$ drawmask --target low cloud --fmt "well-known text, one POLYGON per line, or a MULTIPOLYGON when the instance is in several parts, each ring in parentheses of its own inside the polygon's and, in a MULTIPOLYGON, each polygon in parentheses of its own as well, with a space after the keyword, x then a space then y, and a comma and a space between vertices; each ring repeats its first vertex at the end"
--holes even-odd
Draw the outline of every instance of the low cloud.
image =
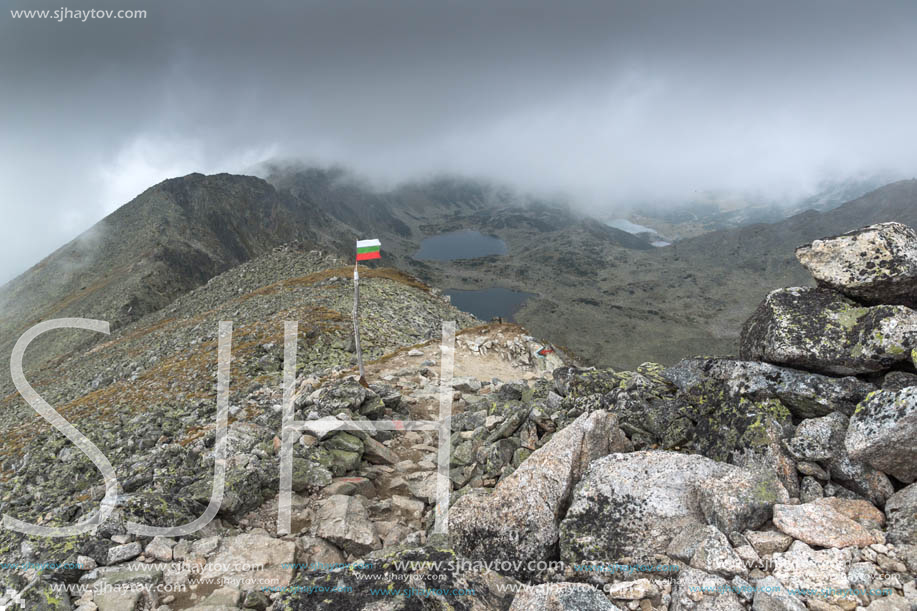
POLYGON ((268 159, 295 158, 310 163, 345 165, 378 182, 389 183, 445 172, 491 178, 527 191, 564 194, 590 210, 624 209, 645 202, 679 205, 708 190, 736 191, 779 202, 809 194, 823 179, 875 174, 909 177, 917 174, 917 124, 911 118, 917 103, 917 84, 910 76, 917 61, 917 4, 891 1, 880 7, 850 0, 829 3, 704 1, 690 3, 520 0, 491 2, 273 2, 265 5, 207 0, 193 3, 151 2, 146 20, 67 22, 15 19, 0 13, 0 113, 4 136, 0 144, 0 195, 5 219, 0 232, 0 283, 12 277, 157 181, 190 172, 249 171, 268 159))

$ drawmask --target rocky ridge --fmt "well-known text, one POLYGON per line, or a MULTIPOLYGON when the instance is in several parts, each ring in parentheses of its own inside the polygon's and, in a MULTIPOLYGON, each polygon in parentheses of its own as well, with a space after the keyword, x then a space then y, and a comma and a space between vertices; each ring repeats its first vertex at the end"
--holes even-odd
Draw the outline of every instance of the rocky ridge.
MULTIPOLYGON (((133 537, 115 520, 95 537, 56 544, 5 536, 4 560, 73 559, 82 568, 5 576, 12 588, 29 583, 36 606, 57 594, 52 582, 91 585, 90 592, 65 604, 86 611, 97 609, 460 609, 655 610, 710 609, 912 610, 917 604, 917 463, 913 441, 917 436, 914 312, 901 303, 862 301, 845 288, 848 277, 862 281, 884 253, 876 252, 842 277, 817 263, 833 257, 812 255, 807 262, 821 289, 781 289, 766 300, 745 326, 740 357, 694 357, 669 368, 648 362, 632 371, 582 369, 552 353, 539 357, 540 343, 511 325, 469 326, 457 336, 449 479, 453 487, 448 537, 433 533, 437 439, 433 432, 345 432, 334 428, 347 419, 422 419, 435 417, 439 403, 438 339, 387 350, 382 331, 375 344, 381 358, 369 366, 370 389, 356 383, 345 356, 337 367, 305 368, 297 375, 296 419, 325 420, 327 433, 299 435, 294 454, 293 534, 280 536, 275 532, 279 385, 251 385, 232 401, 240 407, 230 428, 233 466, 228 499, 215 521, 197 535, 179 539, 133 537), (211 580, 188 593, 163 596, 144 591, 115 599, 102 587, 108 583, 189 583, 199 574, 211 580), (228 568, 240 560, 259 568, 228 568)), ((187 473, 207 473, 212 466, 212 424, 172 442, 187 421, 165 413, 148 443, 139 435, 128 456, 148 447, 118 517, 183 521, 198 514, 210 481, 182 482, 187 473), (157 453, 178 457, 179 463, 159 463, 157 453)), ((12 465, 20 490, 3 498, 5 512, 40 506, 41 498, 15 504, 27 484, 45 484, 29 463, 12 465)), ((258 339, 239 359, 239 368, 278 371, 283 362, 258 339)), ((330 272, 314 271, 310 281, 286 282, 286 289, 320 286, 337 295, 330 272)), ((441 300, 425 327, 428 339, 436 336, 435 323, 452 314, 441 300)), ((815 242, 801 252, 836 251, 843 236, 815 242)), ((379 291, 393 282, 401 293, 408 279, 377 278, 379 291)), ((410 286, 430 308, 437 298, 426 289, 410 286)), ((894 280, 895 295, 910 294, 906 279, 894 280)), ((45 519, 70 521, 81 513, 72 510, 45 519)), ((863 231, 903 233, 898 227, 880 225, 863 231)), ((211 419, 213 408, 201 405, 196 418, 211 419)), ((874 239, 870 249, 900 241, 874 239)))

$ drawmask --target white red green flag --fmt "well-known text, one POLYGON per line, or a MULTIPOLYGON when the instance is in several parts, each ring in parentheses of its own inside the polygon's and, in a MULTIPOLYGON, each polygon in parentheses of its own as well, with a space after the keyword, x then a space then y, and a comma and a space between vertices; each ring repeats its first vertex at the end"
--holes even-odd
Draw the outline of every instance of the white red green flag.
POLYGON ((357 249, 356 260, 361 261, 381 258, 381 242, 377 239, 371 239, 369 240, 359 240, 356 245, 357 249))

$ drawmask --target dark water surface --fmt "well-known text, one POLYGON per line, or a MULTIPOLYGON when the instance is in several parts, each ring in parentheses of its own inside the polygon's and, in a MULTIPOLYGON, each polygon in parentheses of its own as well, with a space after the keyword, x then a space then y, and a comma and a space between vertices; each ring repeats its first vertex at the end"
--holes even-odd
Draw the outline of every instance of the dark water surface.
POLYGON ((419 251, 414 255, 414 259, 422 259, 443 261, 461 259, 469 259, 492 255, 505 255, 508 251, 505 242, 498 238, 484 235, 477 231, 469 230, 463 230, 430 237, 423 240, 419 251))
POLYGON ((462 310, 471 313, 483 321, 488 321, 495 317, 501 317, 508 320, 513 320, 513 315, 528 299, 536 296, 536 294, 512 290, 500 287, 493 287, 488 289, 476 290, 468 290, 448 289, 443 292, 450 296, 453 305, 462 310))

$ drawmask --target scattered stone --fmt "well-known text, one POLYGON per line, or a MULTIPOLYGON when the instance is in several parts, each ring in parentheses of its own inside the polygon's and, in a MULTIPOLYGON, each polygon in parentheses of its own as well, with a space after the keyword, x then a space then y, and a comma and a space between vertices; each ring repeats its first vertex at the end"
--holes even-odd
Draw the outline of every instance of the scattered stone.
POLYGON ((897 393, 878 391, 869 395, 857 408, 850 421, 845 442, 847 450, 852 459, 864 461, 873 467, 906 483, 917 481, 917 387, 909 387, 897 393))
POLYGON ((170 562, 174 559, 172 550, 177 541, 171 539, 158 536, 153 538, 144 551, 144 554, 162 562, 170 562))
POLYGON ((133 611, 139 608, 141 600, 141 591, 104 591, 95 593, 93 600, 94 604, 99 611, 133 611))
POLYGON ((111 565, 127 561, 135 558, 140 555, 142 548, 139 542, 126 543, 128 544, 119 545, 109 548, 106 564, 111 565))
POLYGON ((872 601, 867 608, 870 611, 913 611, 913 604, 903 597, 896 594, 889 595, 880 597, 872 601))
POLYGON ((466 393, 476 393, 482 389, 482 382, 473 377, 455 377, 453 380, 453 389, 466 393))

